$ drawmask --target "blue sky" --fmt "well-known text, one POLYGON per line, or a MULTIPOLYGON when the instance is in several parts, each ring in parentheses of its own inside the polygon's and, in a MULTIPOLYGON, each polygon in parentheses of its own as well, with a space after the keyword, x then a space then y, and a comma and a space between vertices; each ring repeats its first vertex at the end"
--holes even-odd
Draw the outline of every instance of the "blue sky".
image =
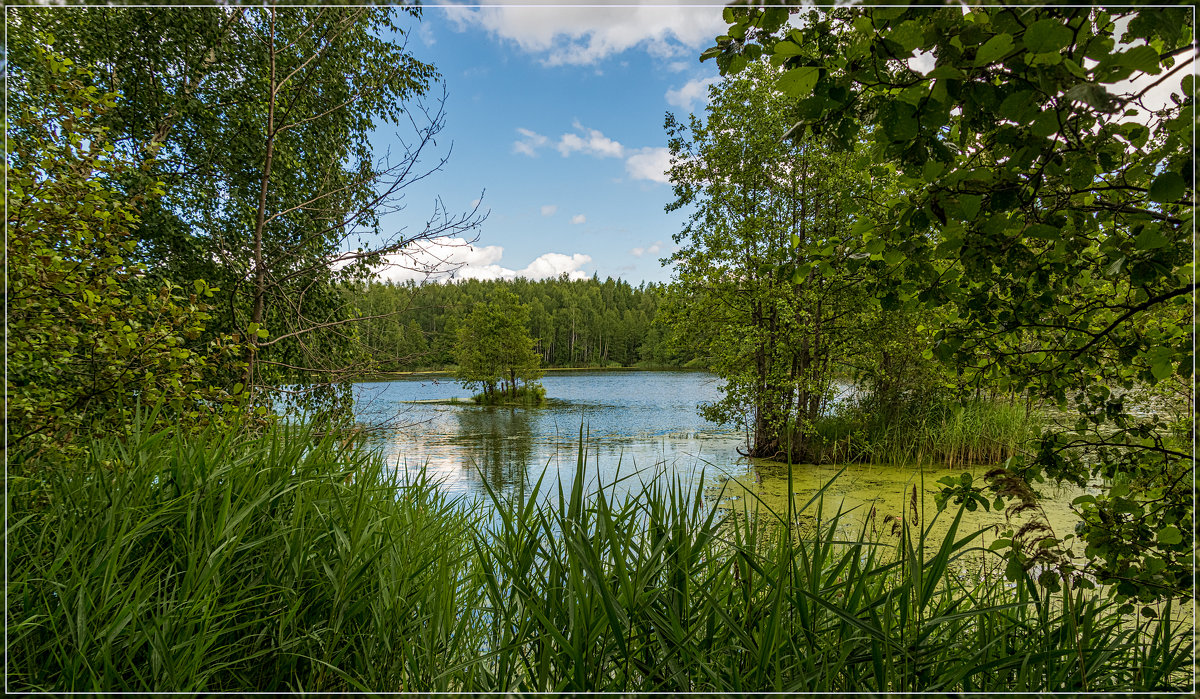
MULTIPOLYGON (((434 246, 426 250, 459 265, 456 275, 484 278, 557 275, 619 277, 632 282, 669 280, 671 271, 658 262, 671 251, 671 236, 683 226, 684 215, 663 212, 673 196, 664 174, 668 161, 663 123, 667 111, 680 115, 705 106, 706 85, 719 75, 713 62, 699 63, 698 56, 725 27, 720 5, 681 7, 644 5, 633 7, 528 6, 454 7, 425 6, 421 22, 402 21, 409 29, 408 48, 417 58, 437 66, 447 91, 446 124, 437 141, 439 155, 454 143, 446 168, 406 190, 405 210, 384 220, 387 230, 405 226, 408 236, 422 228, 438 196, 451 212, 468 210, 483 193, 482 209, 491 211, 473 246, 434 246)), ((395 128, 389 126, 374 135, 378 153, 395 144, 395 128)), ((386 278, 414 278, 415 274, 398 267, 381 271, 386 278)))

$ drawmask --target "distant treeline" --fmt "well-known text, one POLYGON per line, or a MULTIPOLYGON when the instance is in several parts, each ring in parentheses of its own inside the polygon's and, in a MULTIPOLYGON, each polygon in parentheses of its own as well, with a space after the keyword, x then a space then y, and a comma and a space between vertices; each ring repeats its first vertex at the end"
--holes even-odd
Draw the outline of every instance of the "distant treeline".
POLYGON ((364 319, 356 325, 361 340, 367 345, 381 371, 394 371, 445 367, 454 364, 454 348, 460 324, 476 304, 485 303, 502 288, 513 293, 529 308, 529 331, 543 367, 632 366, 638 364, 658 366, 684 366, 696 358, 688 349, 667 341, 665 329, 654 323, 657 311, 667 291, 665 285, 643 283, 635 287, 617 278, 570 280, 563 277, 540 280, 464 280, 448 283, 372 283, 346 290, 364 319))

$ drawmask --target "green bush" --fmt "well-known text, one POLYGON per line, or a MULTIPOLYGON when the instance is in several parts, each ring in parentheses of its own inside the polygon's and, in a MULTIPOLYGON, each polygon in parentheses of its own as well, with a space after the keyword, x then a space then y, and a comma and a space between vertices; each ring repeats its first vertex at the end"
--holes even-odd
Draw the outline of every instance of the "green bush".
POLYGON ((948 398, 938 399, 915 398, 907 403, 906 410, 889 411, 890 418, 875 411, 871 400, 850 404, 816 422, 813 428, 818 452, 825 463, 870 462, 907 463, 922 460, 943 463, 951 466, 1000 463, 1018 451, 1019 446, 1033 436, 1030 417, 1024 405, 982 399, 959 403, 948 398))
POLYGON ((139 165, 116 149, 98 123, 117 98, 87 85, 91 73, 40 47, 42 76, 14 75, 14 83, 37 80, 41 86, 35 101, 28 90, 12 90, 15 114, 6 173, 9 189, 7 200, 7 452, 10 468, 22 464, 33 454, 69 454, 81 435, 124 430, 137 402, 164 404, 163 423, 201 425, 240 412, 244 401, 218 379, 218 371, 236 373, 245 354, 234 338, 218 336, 203 346, 197 341, 210 317, 206 300, 215 291, 198 279, 187 292, 167 282, 148 285, 144 267, 127 261, 136 252, 131 230, 138 225, 140 198, 122 195, 118 182, 139 165))

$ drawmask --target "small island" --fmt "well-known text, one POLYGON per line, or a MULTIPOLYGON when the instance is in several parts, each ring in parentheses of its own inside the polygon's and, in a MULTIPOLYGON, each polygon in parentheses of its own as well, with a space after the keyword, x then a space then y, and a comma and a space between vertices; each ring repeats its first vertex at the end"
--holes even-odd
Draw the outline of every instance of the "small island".
POLYGON ((500 289, 489 303, 476 305, 459 330, 455 353, 459 365, 454 377, 467 389, 480 391, 473 396, 474 403, 484 405, 506 405, 539 406, 545 403, 545 388, 537 381, 543 373, 528 330, 529 310, 513 293, 500 289))

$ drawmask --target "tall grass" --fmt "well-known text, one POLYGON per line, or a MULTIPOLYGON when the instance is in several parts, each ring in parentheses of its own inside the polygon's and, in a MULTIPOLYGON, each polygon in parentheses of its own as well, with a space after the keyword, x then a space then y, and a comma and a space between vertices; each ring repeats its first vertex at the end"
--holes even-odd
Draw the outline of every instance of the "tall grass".
POLYGON ((449 686, 443 659, 477 646, 476 617, 458 614, 473 603, 465 584, 474 520, 423 479, 400 483, 380 460, 361 450, 344 449, 334 436, 313 441, 311 430, 282 427, 260 437, 207 433, 191 438, 137 432, 128 441, 104 440, 91 445, 91 457, 74 470, 53 472, 43 481, 10 482, 8 625, 8 681, 12 689, 58 691, 135 691, 328 690, 449 686))
POLYGON ((295 428, 255 437, 209 434, 197 439, 144 433, 125 443, 100 441, 79 471, 10 485, 9 687, 53 691, 432 690, 499 692, 632 691, 1158 691, 1186 686, 1191 641, 1162 620, 1147 631, 1130 625, 1103 598, 1069 591, 1048 595, 1027 577, 1016 587, 959 573, 964 556, 987 556, 955 521, 946 537, 932 540, 928 529, 907 524, 897 541, 844 540, 839 513, 828 515, 818 497, 798 511, 725 518, 695 489, 657 479, 622 499, 585 490, 587 464, 581 447, 570 489, 543 478, 522 498, 491 492, 489 509, 446 500, 429 481, 398 482, 377 457, 295 428), (793 523, 814 512, 818 527, 802 531, 793 523))
POLYGON ((824 463, 862 462, 889 463, 910 463, 916 461, 933 461, 955 466, 1002 462, 1017 451, 1020 445, 1031 436, 1030 415, 1023 405, 980 399, 960 406, 936 403, 928 406, 914 405, 913 410, 903 413, 878 414, 858 406, 851 406, 842 412, 819 420, 814 427, 817 448, 824 463))

